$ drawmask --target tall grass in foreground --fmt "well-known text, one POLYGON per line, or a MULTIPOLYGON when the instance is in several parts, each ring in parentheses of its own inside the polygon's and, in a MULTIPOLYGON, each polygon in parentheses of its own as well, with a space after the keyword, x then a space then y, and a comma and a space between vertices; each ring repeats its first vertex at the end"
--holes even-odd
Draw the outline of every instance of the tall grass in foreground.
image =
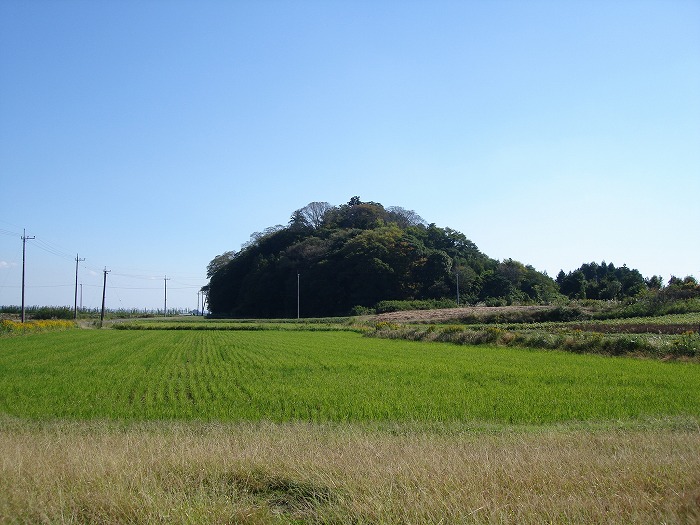
POLYGON ((467 523, 537 524, 543 523, 688 524, 700 521, 700 433, 696 430, 608 431, 544 430, 540 432, 462 433, 427 434, 419 431, 373 431, 356 425, 334 426, 299 423, 217 424, 156 423, 124 426, 102 423, 34 423, 0 419, 0 523, 235 523, 244 525, 270 523, 345 524, 463 524, 467 523))

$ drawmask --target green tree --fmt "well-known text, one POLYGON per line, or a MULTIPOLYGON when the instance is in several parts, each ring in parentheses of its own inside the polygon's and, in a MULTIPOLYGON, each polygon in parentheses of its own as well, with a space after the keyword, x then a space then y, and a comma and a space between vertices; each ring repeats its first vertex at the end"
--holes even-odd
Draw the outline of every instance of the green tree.
POLYGON ((561 293, 572 299, 586 299, 586 294, 587 282, 584 273, 580 270, 576 270, 576 271, 568 273, 562 280, 560 284, 560 289, 561 293))
POLYGON ((558 287, 551 279, 533 268, 511 260, 500 263, 486 256, 460 231, 427 224, 416 214, 397 207, 384 208, 380 203, 362 201, 355 196, 346 204, 336 207, 323 203, 312 203, 293 212, 287 226, 276 226, 254 233, 238 253, 230 252, 212 261, 208 295, 209 310, 216 314, 238 317, 296 317, 297 273, 300 277, 303 316, 345 315, 355 306, 371 307, 383 300, 455 299, 458 271, 460 294, 463 301, 474 302, 496 297, 508 300, 540 300, 558 287))
POLYGON ((218 255, 208 264, 207 269, 207 278, 211 278, 215 273, 226 265, 233 260, 236 254, 234 251, 227 251, 222 254, 218 255))

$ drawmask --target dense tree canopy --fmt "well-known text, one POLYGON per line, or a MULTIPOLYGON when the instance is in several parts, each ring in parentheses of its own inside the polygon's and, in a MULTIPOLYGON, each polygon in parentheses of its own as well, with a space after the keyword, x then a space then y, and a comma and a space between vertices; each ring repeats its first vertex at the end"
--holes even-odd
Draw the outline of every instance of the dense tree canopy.
POLYGON ((594 299, 617 300, 627 297, 633 297, 648 288, 660 288, 662 279, 657 275, 646 281, 639 271, 625 266, 616 268, 612 263, 606 264, 604 260, 600 265, 594 262, 584 264, 578 269, 567 274, 562 271, 558 274, 556 280, 560 287, 561 293, 572 299, 594 299))
POLYGON ((355 306, 373 307, 378 301, 455 298, 458 285, 461 301, 542 302, 558 297, 558 286, 552 279, 531 267, 512 260, 500 262, 481 253, 475 244, 458 231, 429 224, 414 212, 398 207, 387 208, 376 202, 362 202, 359 197, 354 197, 346 204, 335 207, 323 202, 314 202, 294 212, 287 226, 277 226, 253 235, 238 253, 228 252, 215 258, 209 266, 208 304, 212 313, 237 317, 295 317, 297 312, 297 282, 301 291, 301 316, 347 315, 355 306))

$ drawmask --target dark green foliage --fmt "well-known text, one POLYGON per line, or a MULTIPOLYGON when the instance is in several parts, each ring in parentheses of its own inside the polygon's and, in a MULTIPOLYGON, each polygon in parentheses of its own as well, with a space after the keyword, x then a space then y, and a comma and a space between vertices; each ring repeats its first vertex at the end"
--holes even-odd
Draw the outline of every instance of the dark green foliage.
POLYGON ((661 278, 656 276, 646 281, 638 270, 629 268, 625 265, 617 268, 611 263, 607 264, 603 261, 600 265, 594 262, 584 264, 578 269, 567 274, 562 271, 558 274, 556 281, 560 288, 561 293, 572 299, 586 299, 619 300, 636 296, 649 289, 658 289, 661 285, 661 278))
POLYGON ((575 299, 586 299, 586 280, 584 274, 579 269, 566 275, 561 270, 557 278, 557 282, 560 288, 560 292, 570 298, 575 299))
POLYGON ((229 262, 235 257, 235 252, 231 251, 227 251, 222 254, 217 256, 211 261, 207 267, 207 278, 211 278, 218 270, 224 266, 229 262))
MULTIPOLYGON (((511 260, 500 262, 485 256, 463 233, 424 222, 415 212, 397 207, 386 208, 378 203, 361 201, 359 197, 354 197, 346 204, 334 208, 326 203, 312 203, 294 212, 287 227, 278 226, 252 235, 250 241, 237 253, 225 252, 231 259, 212 274, 208 289, 208 305, 213 314, 237 317, 279 318, 297 316, 297 291, 300 295, 300 313, 301 317, 346 315, 354 308, 372 308, 381 301, 456 300, 458 282, 461 304, 496 299, 507 303, 548 301, 558 296, 557 286, 552 279, 528 266, 511 260)), ((221 256, 210 267, 217 267, 221 256)))
POLYGON ((377 303, 374 310, 377 314, 400 311, 423 310, 446 308, 452 308, 457 306, 456 301, 449 299, 444 299, 440 300, 421 300, 395 301, 381 301, 377 303))

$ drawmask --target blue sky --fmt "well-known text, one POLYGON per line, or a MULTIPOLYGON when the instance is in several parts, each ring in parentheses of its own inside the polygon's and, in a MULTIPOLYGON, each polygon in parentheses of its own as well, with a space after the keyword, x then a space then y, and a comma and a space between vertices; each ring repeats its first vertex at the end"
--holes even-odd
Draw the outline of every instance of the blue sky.
POLYGON ((700 2, 694 1, 308 1, 73 1, 2 0, 0 8, 0 305, 20 304, 22 230, 37 238, 27 242, 27 304, 73 305, 76 252, 83 258, 79 271, 84 307, 100 306, 103 268, 109 269, 106 305, 111 308, 158 308, 163 306, 164 278, 168 276, 168 306, 195 308, 208 262, 220 252, 239 249, 253 232, 287 222, 293 211, 315 200, 341 205, 353 196, 417 211, 425 220, 461 231, 490 257, 515 259, 552 274, 602 260, 639 269, 645 276, 700 275, 700 2))

